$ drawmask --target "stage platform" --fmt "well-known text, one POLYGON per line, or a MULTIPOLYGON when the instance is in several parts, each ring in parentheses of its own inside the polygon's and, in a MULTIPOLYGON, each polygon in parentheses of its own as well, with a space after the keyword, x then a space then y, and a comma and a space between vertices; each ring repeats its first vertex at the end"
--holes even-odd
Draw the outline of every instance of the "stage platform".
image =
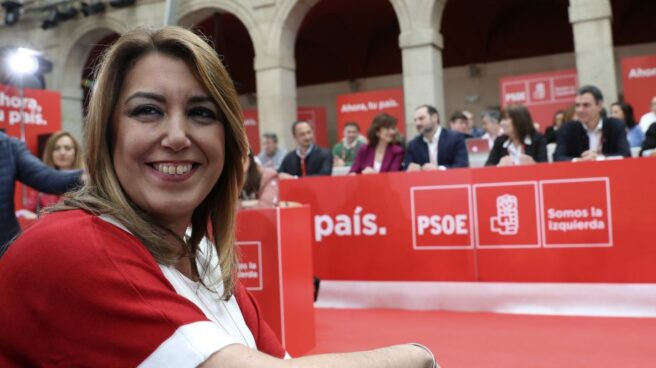
POLYGON ((342 281, 324 280, 321 284, 319 298, 315 306, 321 308, 373 309, 380 308, 411 310, 422 310, 468 312, 488 312, 514 314, 578 316, 627 317, 656 317, 656 284, 648 283, 566 283, 448 282, 372 281, 342 281))
POLYGON ((338 309, 316 308, 316 346, 309 353, 345 352, 373 348, 398 343, 421 342, 433 350, 442 368, 489 368, 493 367, 514 368, 553 368, 656 367, 656 318, 580 317, 436 311, 416 311, 392 309, 338 309))

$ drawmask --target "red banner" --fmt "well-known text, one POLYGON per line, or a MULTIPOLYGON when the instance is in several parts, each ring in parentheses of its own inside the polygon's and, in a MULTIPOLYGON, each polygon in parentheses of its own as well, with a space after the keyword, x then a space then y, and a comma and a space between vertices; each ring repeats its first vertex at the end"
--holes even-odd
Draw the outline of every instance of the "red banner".
POLYGON ((651 183, 656 182, 656 159, 646 158, 586 163, 562 163, 506 168, 463 169, 435 172, 381 174, 377 175, 312 178, 281 182, 281 199, 310 204, 314 221, 314 273, 322 278, 336 280, 439 281, 614 282, 656 282, 656 249, 653 245, 653 224, 656 220, 652 201, 645 201, 644 193, 649 193, 651 183))
POLYGON ((622 67, 622 75, 624 95, 624 100, 633 106, 636 120, 639 120, 643 115, 651 110, 650 107, 651 100, 656 94, 656 56, 647 56, 643 57, 624 58, 621 63, 622 67))
POLYGON ((24 122, 25 130, 26 144, 33 154, 38 155, 38 136, 55 132, 61 130, 61 98, 59 92, 44 90, 25 89, 23 98, 21 101, 19 90, 12 86, 8 86, 0 85, 0 129, 4 129, 8 135, 18 138, 20 138, 21 115, 20 112, 22 106, 23 114, 22 124, 24 122))
MULTIPOLYGON (((298 107, 297 114, 298 119, 306 121, 314 127, 315 135, 315 143, 320 146, 328 148, 328 134, 326 112, 325 108, 321 107, 298 107)), ((246 131, 251 148, 256 156, 261 151, 260 144, 261 135, 259 127, 259 120, 257 110, 244 110, 243 112, 246 131)), ((290 130, 292 122, 289 122, 290 130)))
POLYGON ((329 148, 328 131, 326 113, 326 109, 323 107, 299 107, 297 111, 298 120, 303 120, 309 122, 314 127, 316 144, 323 147, 329 148))
MULTIPOLYGON (((38 156, 39 136, 51 134, 61 129, 61 98, 59 92, 43 90, 24 89, 23 99, 20 98, 20 92, 18 88, 11 86, 0 85, 0 129, 4 129, 8 135, 20 139, 21 135, 21 123, 25 129, 25 141, 27 146, 34 155, 38 156), (21 120, 21 108, 23 112, 21 120)), ((15 190, 15 206, 17 210, 23 208, 22 197, 23 191, 21 183, 17 183, 15 190)), ((31 188, 25 192, 29 195, 31 188)))
POLYGON ((501 106, 504 107, 510 104, 521 104, 527 107, 531 113, 534 122, 539 122, 541 132, 552 124, 554 114, 559 110, 563 110, 573 104, 575 99, 577 87, 577 75, 576 70, 566 70, 553 72, 507 77, 500 79, 500 90, 501 106))
POLYGON ((394 89, 380 90, 338 95, 337 98, 337 104, 338 140, 343 139, 343 129, 346 123, 352 121, 358 123, 361 130, 361 134, 366 135, 367 130, 371 124, 373 119, 378 113, 385 112, 393 116, 398 119, 397 127, 401 135, 405 137, 405 126, 403 88, 396 88, 394 89))

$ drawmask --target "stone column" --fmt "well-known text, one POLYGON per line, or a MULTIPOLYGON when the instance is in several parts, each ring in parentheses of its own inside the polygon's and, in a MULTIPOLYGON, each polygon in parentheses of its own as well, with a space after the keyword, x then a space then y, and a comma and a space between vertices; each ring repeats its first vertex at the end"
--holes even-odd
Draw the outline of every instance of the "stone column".
POLYGON ((416 129, 413 120, 414 111, 419 105, 426 104, 434 105, 439 111, 442 124, 446 121, 445 112, 444 82, 442 56, 443 42, 442 36, 431 28, 402 32, 399 38, 399 44, 402 51, 403 79, 405 113, 406 119, 406 134, 409 139, 415 135, 416 129))
POLYGON ((84 132, 82 111, 83 99, 81 87, 77 89, 65 89, 61 90, 61 104, 62 120, 61 129, 72 133, 75 138, 79 140, 79 142, 83 142, 83 134, 84 132))
POLYGON ((278 134, 279 140, 279 146, 289 149, 295 146, 295 144, 290 130, 292 122, 297 119, 297 105, 296 82, 295 68, 293 64, 285 63, 271 64, 264 62, 260 58, 256 58, 255 66, 256 72, 257 100, 260 133, 271 132, 278 134))
POLYGON ((610 0, 570 0, 569 19, 573 29, 579 86, 590 84, 599 87, 604 95, 605 108, 609 108, 611 103, 617 100, 618 94, 611 24, 612 12, 610 0))

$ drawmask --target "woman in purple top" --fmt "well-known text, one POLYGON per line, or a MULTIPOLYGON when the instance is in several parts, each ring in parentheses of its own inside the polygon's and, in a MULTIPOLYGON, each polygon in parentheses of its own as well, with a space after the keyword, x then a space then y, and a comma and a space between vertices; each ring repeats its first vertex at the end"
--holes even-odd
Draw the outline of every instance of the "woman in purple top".
POLYGON ((397 119, 386 113, 380 113, 374 117, 373 121, 367 132, 367 136, 369 143, 361 146, 351 167, 350 172, 366 174, 395 171, 401 171, 402 162, 404 155, 404 149, 396 143, 397 127, 396 129, 397 119))

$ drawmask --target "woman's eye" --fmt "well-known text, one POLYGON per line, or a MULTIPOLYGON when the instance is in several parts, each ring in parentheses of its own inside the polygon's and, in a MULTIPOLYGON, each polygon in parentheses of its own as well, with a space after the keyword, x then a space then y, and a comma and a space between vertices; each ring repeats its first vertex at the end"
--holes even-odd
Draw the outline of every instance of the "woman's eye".
POLYGON ((217 114, 212 110, 208 108, 202 107, 195 107, 190 110, 189 113, 190 116, 199 118, 205 120, 217 120, 217 114))
POLYGON ((145 105, 143 106, 139 106, 134 109, 130 114, 132 116, 144 116, 148 117, 149 116, 160 115, 161 113, 160 109, 154 106, 149 105, 145 105))

